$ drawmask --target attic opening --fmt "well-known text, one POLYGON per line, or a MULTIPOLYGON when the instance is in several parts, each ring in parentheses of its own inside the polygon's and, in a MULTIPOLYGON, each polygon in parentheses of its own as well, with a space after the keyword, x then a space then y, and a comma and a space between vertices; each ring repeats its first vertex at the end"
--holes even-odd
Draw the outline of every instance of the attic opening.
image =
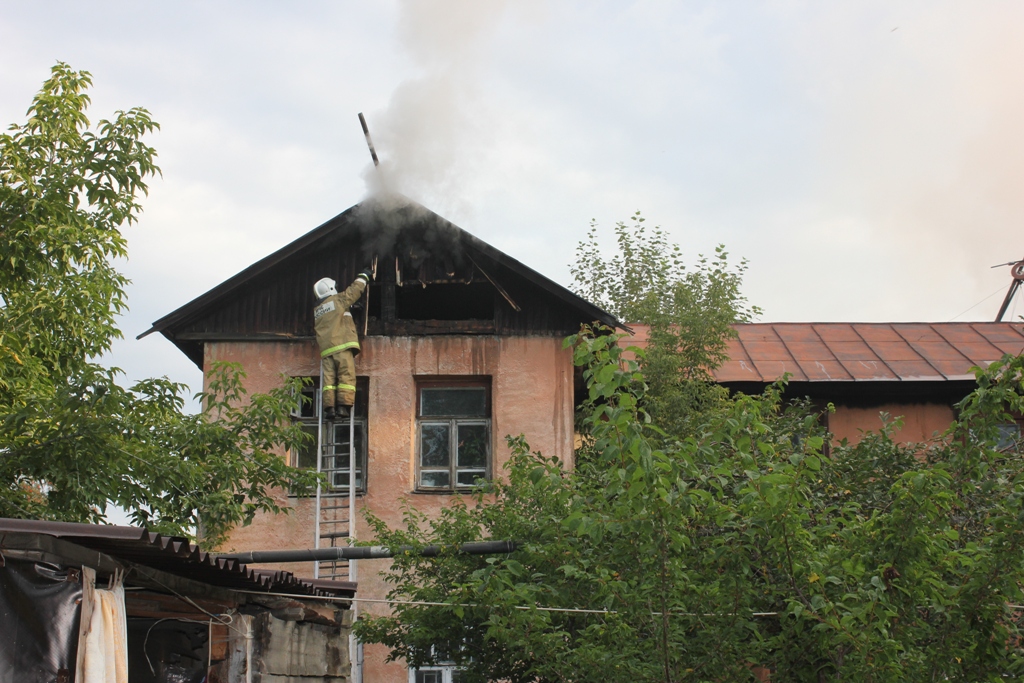
POLYGON ((397 287, 395 291, 396 318, 408 320, 443 320, 447 321, 468 320, 494 320, 494 302, 493 289, 487 282, 473 282, 466 284, 434 284, 423 286, 409 286, 397 287))
POLYGON ((494 301, 492 288, 484 281, 476 277, 474 264, 459 253, 432 253, 416 248, 408 248, 399 256, 395 258, 394 288, 395 318, 399 320, 422 321, 460 321, 479 320, 494 321, 494 301))

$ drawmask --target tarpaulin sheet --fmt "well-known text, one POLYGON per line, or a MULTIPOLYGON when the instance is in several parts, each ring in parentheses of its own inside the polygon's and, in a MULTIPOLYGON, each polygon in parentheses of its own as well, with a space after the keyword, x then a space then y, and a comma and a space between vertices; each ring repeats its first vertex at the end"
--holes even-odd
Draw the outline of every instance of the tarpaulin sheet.
POLYGON ((8 557, 0 568, 0 681, 15 681, 27 683, 71 683, 75 670, 79 635, 80 607, 82 588, 80 580, 68 580, 67 571, 47 564, 16 560, 8 557))

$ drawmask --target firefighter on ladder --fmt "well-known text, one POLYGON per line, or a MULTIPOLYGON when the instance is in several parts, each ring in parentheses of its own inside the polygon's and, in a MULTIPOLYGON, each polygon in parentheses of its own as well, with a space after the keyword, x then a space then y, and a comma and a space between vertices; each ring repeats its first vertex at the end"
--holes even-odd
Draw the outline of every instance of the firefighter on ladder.
POLYGON ((338 294, 335 281, 330 278, 323 278, 313 286, 318 303, 314 309, 315 328, 317 341, 320 350, 323 372, 322 403, 324 419, 333 420, 337 417, 346 417, 355 402, 356 380, 354 358, 360 350, 357 330, 352 317, 351 308, 359 299, 368 283, 370 269, 364 269, 350 286, 338 294))

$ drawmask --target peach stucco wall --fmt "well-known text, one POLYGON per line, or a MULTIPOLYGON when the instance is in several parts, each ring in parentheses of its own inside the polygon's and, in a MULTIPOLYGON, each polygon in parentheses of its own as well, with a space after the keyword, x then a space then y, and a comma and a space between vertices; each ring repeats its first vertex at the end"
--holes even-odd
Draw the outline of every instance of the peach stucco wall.
POLYGON ((865 432, 878 432, 883 425, 881 413, 887 413, 889 422, 902 416, 903 426, 893 432, 893 438, 897 443, 925 442, 933 440, 947 429, 954 419, 954 411, 949 405, 934 403, 917 403, 913 404, 886 404, 868 408, 837 405, 835 413, 828 416, 828 427, 836 443, 845 439, 852 444, 858 443, 865 432))
MULTIPOLYGON (((492 436, 493 470, 499 477, 510 454, 504 436, 525 434, 533 449, 554 456, 571 466, 573 438, 573 371, 570 352, 562 349, 560 337, 427 336, 423 337, 370 337, 363 341, 363 351, 357 358, 357 374, 369 377, 367 494, 358 499, 359 510, 367 509, 393 526, 400 525, 403 502, 432 515, 452 500, 452 496, 415 493, 415 378, 427 376, 490 376, 492 385, 492 436)), ((282 375, 313 376, 320 372, 315 344, 308 342, 221 342, 206 344, 205 364, 226 360, 240 363, 247 373, 247 389, 259 393, 280 385, 282 375)), ((291 508, 291 515, 259 515, 250 526, 235 529, 227 545, 227 550, 313 547, 314 537, 313 501, 279 494, 280 500, 291 508)), ((400 664, 384 665, 385 648, 366 647, 364 682, 407 681, 406 669, 400 664)), ((387 590, 379 576, 387 561, 360 561, 358 569, 358 595, 363 598, 382 599, 387 590)), ((284 567, 300 576, 312 576, 312 564, 297 564, 284 567)), ((371 540, 365 522, 357 525, 357 538, 371 540)), ((366 603, 359 610, 378 612, 383 608, 366 603)))

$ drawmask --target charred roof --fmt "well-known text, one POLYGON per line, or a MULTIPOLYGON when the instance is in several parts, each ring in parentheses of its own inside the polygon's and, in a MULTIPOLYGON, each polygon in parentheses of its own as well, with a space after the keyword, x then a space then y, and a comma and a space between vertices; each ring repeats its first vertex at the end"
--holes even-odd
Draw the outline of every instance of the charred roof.
POLYGON ((613 327, 620 326, 615 317, 424 207, 400 196, 364 200, 159 320, 138 338, 160 331, 201 368, 204 343, 210 341, 308 339, 313 337, 311 310, 315 303, 311 285, 322 277, 333 277, 342 287, 355 278, 360 269, 377 262, 377 277, 369 288, 366 306, 356 314, 368 335, 468 334, 523 335, 562 335, 576 332, 583 323, 597 322, 613 327))

